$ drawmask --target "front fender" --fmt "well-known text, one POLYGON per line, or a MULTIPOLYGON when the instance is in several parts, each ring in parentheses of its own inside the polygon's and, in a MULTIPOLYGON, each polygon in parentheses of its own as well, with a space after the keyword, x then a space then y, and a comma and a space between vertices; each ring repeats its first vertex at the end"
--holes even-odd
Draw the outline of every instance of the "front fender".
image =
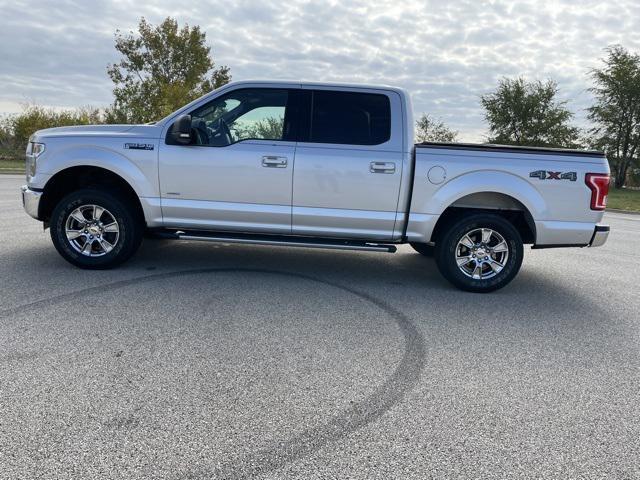
POLYGON ((129 157, 113 149, 96 146, 74 146, 57 150, 48 155, 46 159, 42 164, 38 163, 38 170, 43 176, 51 178, 57 173, 71 167, 92 166, 109 170, 123 178, 132 188, 139 197, 159 197, 157 170, 156 150, 132 150, 129 157))

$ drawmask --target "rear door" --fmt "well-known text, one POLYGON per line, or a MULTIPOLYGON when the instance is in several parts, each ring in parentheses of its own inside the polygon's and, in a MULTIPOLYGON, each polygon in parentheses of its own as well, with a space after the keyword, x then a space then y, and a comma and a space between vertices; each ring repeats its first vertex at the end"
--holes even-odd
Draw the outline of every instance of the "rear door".
POLYGON ((402 113, 400 96, 396 92, 381 90, 346 89, 340 90, 318 87, 303 87, 293 182, 292 230, 294 234, 346 238, 392 240, 402 174, 402 113))

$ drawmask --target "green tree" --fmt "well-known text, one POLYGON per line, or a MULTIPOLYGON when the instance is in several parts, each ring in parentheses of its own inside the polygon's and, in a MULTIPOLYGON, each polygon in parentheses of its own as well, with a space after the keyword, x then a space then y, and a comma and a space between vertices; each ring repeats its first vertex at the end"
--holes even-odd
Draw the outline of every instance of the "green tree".
POLYGON ((284 119, 281 115, 277 117, 268 117, 258 121, 247 124, 245 123, 236 122, 231 128, 237 138, 277 139, 282 137, 283 131, 284 119))
POLYGON ((608 55, 604 62, 604 67, 592 70, 591 74, 595 85, 590 91, 595 95, 595 104, 588 109, 590 119, 596 124, 590 132, 592 145, 596 148, 603 149, 606 153, 615 178, 615 187, 620 188, 624 186, 629 170, 634 163, 639 164, 640 150, 640 56, 629 52, 621 46, 617 45, 606 49, 608 55))
POLYGON ((423 114, 416 122, 416 127, 415 140, 417 143, 426 142, 453 142, 457 141, 458 132, 451 129, 445 124, 442 121, 434 119, 429 114, 423 114))
POLYGON ((56 127, 77 125, 98 124, 104 122, 104 115, 99 109, 92 107, 81 107, 76 109, 56 110, 36 105, 26 105, 21 113, 7 116, 0 122, 0 159, 9 159, 14 160, 23 158, 26 145, 31 134, 38 130, 56 127))
POLYGON ((0 118, 0 161, 5 160, 16 160, 21 157, 24 151, 24 145, 21 149, 17 143, 13 134, 12 123, 12 116, 4 116, 0 118))
POLYGON ((500 81, 496 91, 481 97, 481 104, 485 111, 485 118, 489 126, 489 142, 501 144, 554 147, 575 148, 579 146, 579 129, 568 124, 574 115, 566 108, 566 102, 557 100, 558 86, 553 80, 528 82, 523 78, 510 79, 505 78, 500 81))
POLYGON ((27 105, 21 113, 10 118, 9 124, 15 140, 20 145, 26 146, 29 136, 38 130, 49 128, 67 126, 97 124, 104 123, 104 117, 100 109, 92 107, 82 107, 70 110, 56 110, 36 105, 27 105))
POLYGON ((228 67, 222 66, 215 69, 210 47, 206 45, 206 34, 197 26, 179 28, 176 20, 168 17, 159 26, 150 25, 143 17, 139 23, 137 36, 132 32, 126 34, 116 31, 115 47, 122 55, 120 62, 109 66, 107 72, 114 84, 114 102, 107 112, 108 122, 140 123, 157 120, 207 92, 229 82, 231 78, 228 67))

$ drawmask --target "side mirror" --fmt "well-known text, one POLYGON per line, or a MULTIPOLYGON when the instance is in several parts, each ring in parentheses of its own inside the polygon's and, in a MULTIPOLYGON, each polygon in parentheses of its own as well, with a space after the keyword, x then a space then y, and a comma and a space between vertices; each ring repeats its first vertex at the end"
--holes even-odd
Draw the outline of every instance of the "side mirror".
POLYGON ((192 143, 191 124, 192 123, 190 115, 182 115, 174 122, 169 131, 169 136, 175 144, 186 145, 192 143))

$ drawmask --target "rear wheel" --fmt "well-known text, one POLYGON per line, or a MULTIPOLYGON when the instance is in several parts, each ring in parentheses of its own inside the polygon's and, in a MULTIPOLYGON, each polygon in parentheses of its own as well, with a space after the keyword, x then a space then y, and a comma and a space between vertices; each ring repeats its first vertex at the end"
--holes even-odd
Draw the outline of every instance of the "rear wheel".
POLYGON ((138 248, 142 238, 142 222, 134 212, 111 193, 102 190, 86 188, 72 193, 63 198, 55 208, 52 214, 50 225, 52 240, 56 249, 67 261, 81 268, 96 269, 104 269, 113 267, 123 262, 133 255, 138 248))
POLYGON ((451 224, 442 235, 436 245, 436 261, 439 269, 443 276, 457 287, 463 290, 482 293, 497 290, 508 284, 519 271, 523 258, 523 244, 520 235, 512 224, 500 216, 491 214, 472 214, 451 224))

